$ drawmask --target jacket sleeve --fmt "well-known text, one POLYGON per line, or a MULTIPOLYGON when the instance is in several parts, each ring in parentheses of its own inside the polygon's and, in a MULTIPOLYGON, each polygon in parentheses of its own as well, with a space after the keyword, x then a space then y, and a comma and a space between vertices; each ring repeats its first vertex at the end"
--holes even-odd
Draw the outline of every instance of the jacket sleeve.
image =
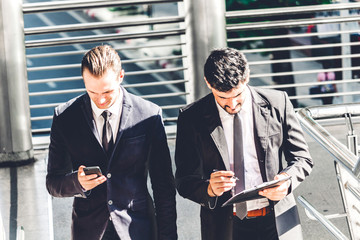
POLYGON ((293 191, 311 172, 314 164, 310 155, 308 147, 300 124, 296 116, 295 112, 291 103, 286 93, 284 91, 285 105, 284 117, 283 128, 283 144, 282 148, 287 166, 281 171, 286 173, 291 176, 291 185, 289 191, 289 193, 293 191))
POLYGON ((158 239, 163 240, 173 240, 177 239, 177 234, 176 217, 177 219, 175 197, 176 193, 174 181, 174 177, 172 171, 172 164, 169 149, 167 143, 167 139, 161 115, 161 109, 154 118, 154 122, 150 142, 149 165, 149 171, 155 205, 158 230, 158 239))
POLYGON ((182 197, 189 199, 199 204, 203 207, 213 209, 219 201, 217 198, 210 197, 207 192, 208 184, 208 177, 204 173, 203 164, 204 162, 203 155, 200 151, 200 139, 199 129, 194 129, 196 128, 188 115, 181 111, 178 118, 177 127, 176 148, 175 152, 176 174, 176 186, 179 193, 182 197))
POLYGON ((86 196, 82 189, 77 177, 77 172, 74 172, 71 160, 71 158, 66 146, 66 143, 61 133, 61 129, 58 122, 58 117, 55 111, 51 129, 50 138, 50 142, 48 158, 47 174, 46 179, 46 186, 48 191, 52 196, 57 197, 86 197, 86 196))

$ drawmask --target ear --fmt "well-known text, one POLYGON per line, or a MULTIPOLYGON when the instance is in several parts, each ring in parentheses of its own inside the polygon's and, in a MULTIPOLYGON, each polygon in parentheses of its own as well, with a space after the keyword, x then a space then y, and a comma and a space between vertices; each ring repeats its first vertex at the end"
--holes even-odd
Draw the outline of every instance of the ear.
POLYGON ((119 74, 119 83, 122 83, 124 77, 124 73, 125 74, 123 69, 122 69, 119 74))
POLYGON ((249 77, 247 77, 244 83, 244 84, 248 84, 249 82, 249 77))
POLYGON ((212 89, 211 85, 209 84, 205 76, 204 79, 207 85, 210 90, 212 89))
POLYGON ((244 83, 244 84, 248 84, 250 77, 250 70, 249 68, 246 79, 244 83))

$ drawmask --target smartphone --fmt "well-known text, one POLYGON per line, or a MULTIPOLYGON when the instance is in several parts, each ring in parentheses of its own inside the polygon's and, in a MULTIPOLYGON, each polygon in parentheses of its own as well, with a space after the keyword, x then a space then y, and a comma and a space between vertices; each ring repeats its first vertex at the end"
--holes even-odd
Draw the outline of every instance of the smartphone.
POLYGON ((92 166, 90 167, 86 167, 83 169, 85 174, 86 175, 97 174, 97 177, 100 177, 102 174, 101 170, 99 166, 92 166))

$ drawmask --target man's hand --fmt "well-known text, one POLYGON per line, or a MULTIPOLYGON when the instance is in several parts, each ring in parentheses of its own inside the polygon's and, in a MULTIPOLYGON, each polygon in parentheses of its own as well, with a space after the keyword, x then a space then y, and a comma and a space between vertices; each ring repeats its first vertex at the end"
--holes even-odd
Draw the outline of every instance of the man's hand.
MULTIPOLYGON (((279 201, 283 199, 288 193, 288 189, 290 185, 290 180, 288 180, 284 182, 276 187, 268 188, 263 190, 259 192, 259 195, 261 195, 273 201, 279 201)), ((274 180, 280 179, 285 177, 289 175, 287 174, 282 174, 284 173, 277 175, 274 178, 274 180)))
POLYGON ((221 196, 224 192, 231 190, 236 184, 235 183, 236 180, 233 178, 234 174, 232 171, 216 171, 211 174, 207 191, 209 196, 213 197, 217 196, 221 196))
POLYGON ((90 190, 101 184, 107 180, 107 178, 103 175, 97 177, 97 174, 85 175, 84 170, 85 166, 81 165, 78 170, 78 179, 83 189, 86 191, 90 190))

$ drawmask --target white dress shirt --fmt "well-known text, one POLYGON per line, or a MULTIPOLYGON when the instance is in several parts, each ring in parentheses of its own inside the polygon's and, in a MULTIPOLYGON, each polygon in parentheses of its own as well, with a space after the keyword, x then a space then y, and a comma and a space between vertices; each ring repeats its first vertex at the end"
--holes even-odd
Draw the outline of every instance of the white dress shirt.
MULTIPOLYGON (((242 127, 243 139, 246 139, 246 141, 243 140, 244 158, 245 180, 245 188, 247 189, 263 183, 262 179, 255 146, 253 118, 252 99, 251 92, 247 86, 244 93, 245 94, 245 98, 239 115, 242 123, 242 127)), ((219 112, 220 119, 223 127, 229 155, 229 161, 231 166, 233 166, 234 158, 233 156, 234 154, 233 144, 234 140, 233 131, 234 115, 232 115, 227 112, 217 103, 217 107, 219 112)), ((269 205, 269 201, 265 198, 255 200, 247 201, 247 210, 260 209, 269 205)))
POLYGON ((109 122, 111 126, 113 135, 113 141, 115 142, 120 122, 121 110, 122 112, 123 93, 120 88, 120 94, 117 99, 112 106, 107 109, 99 109, 93 101, 91 99, 91 106, 94 120, 95 120, 96 125, 98 133, 101 140, 102 135, 104 120, 104 119, 101 114, 106 110, 107 110, 112 113, 109 119, 109 122))

